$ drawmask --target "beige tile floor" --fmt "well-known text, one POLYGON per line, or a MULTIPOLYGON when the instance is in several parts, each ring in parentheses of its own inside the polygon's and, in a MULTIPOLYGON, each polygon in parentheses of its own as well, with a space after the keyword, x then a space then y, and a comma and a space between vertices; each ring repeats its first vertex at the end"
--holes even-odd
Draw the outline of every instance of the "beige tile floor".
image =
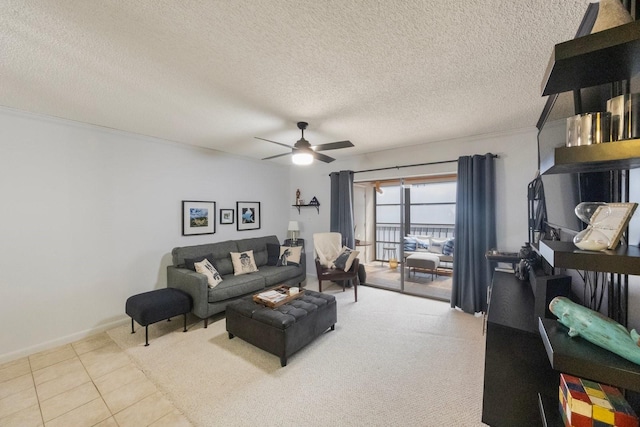
POLYGON ((52 349, 0 365, 0 427, 15 426, 25 427, 32 426, 98 426, 102 427, 121 426, 191 426, 189 420, 177 410, 131 361, 105 332, 77 342, 52 349))

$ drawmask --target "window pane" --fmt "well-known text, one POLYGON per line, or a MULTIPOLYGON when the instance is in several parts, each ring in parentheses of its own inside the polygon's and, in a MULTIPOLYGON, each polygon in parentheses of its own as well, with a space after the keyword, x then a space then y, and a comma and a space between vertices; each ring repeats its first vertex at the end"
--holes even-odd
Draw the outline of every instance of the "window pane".
POLYGON ((457 182, 452 181, 450 182, 446 182, 422 184, 416 184, 411 186, 411 203, 440 203, 445 202, 456 203, 456 194, 457 182))
POLYGON ((411 214, 411 225, 428 224, 455 224, 455 204, 445 204, 443 205, 411 205, 410 216, 411 214))
POLYGON ((400 224, 400 205, 391 205, 389 206, 377 206, 376 215, 376 219, 377 223, 393 223, 400 224))
POLYGON ((400 204, 400 186, 390 186, 388 187, 381 187, 383 194, 376 193, 376 202, 378 205, 383 204, 400 204))

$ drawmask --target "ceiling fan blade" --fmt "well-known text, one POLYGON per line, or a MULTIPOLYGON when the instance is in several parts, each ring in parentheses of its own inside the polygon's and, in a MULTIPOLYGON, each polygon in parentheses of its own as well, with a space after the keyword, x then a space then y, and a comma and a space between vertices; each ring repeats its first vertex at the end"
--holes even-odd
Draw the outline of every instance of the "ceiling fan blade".
POLYGON ((265 141, 269 142, 285 147, 293 149, 294 147, 289 145, 274 141, 258 137, 254 137, 254 138, 265 141))
POLYGON ((335 159, 326 155, 320 153, 314 152, 313 155, 317 160, 327 163, 330 163, 334 161, 335 159))
POLYGON ((267 160, 281 157, 286 156, 292 154, 291 152, 287 153, 272 156, 265 158, 261 159, 263 160, 267 160))
POLYGON ((352 147, 355 145, 348 140, 345 141, 341 141, 323 144, 317 145, 318 146, 313 146, 314 151, 321 151, 345 148, 352 147))

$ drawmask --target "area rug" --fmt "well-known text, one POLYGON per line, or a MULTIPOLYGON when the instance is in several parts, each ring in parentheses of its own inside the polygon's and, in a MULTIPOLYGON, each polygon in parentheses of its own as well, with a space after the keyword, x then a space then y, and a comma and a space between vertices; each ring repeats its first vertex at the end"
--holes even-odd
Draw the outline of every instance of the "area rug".
MULTIPOLYGON (((358 302, 354 303, 353 290, 332 285, 322 290, 337 297, 338 321, 334 331, 329 331, 289 358, 287 367, 281 367, 279 358, 236 338, 230 340, 226 332, 224 316, 214 317, 205 330, 201 321, 191 317, 188 332, 182 333, 182 319, 152 325, 149 329, 150 346, 144 347, 144 328, 134 335, 126 325, 107 332, 172 402, 197 426, 364 426, 480 426, 483 384, 484 346, 482 319, 451 308, 445 303, 363 286, 359 288, 358 302)), ((307 284, 308 288, 317 290, 317 282, 307 284)))

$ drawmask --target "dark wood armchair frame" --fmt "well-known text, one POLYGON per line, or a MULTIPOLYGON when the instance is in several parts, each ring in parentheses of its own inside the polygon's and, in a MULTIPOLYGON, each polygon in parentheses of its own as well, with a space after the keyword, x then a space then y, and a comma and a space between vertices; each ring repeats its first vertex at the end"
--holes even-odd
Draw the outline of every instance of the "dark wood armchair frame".
POLYGON ((347 272, 339 269, 330 269, 322 266, 318 258, 315 259, 319 291, 322 292, 322 281, 343 281, 343 293, 346 289, 346 280, 351 280, 353 284, 355 297, 355 302, 357 302, 357 288, 359 284, 359 278, 358 274, 359 268, 359 258, 355 259, 351 267, 347 272))

